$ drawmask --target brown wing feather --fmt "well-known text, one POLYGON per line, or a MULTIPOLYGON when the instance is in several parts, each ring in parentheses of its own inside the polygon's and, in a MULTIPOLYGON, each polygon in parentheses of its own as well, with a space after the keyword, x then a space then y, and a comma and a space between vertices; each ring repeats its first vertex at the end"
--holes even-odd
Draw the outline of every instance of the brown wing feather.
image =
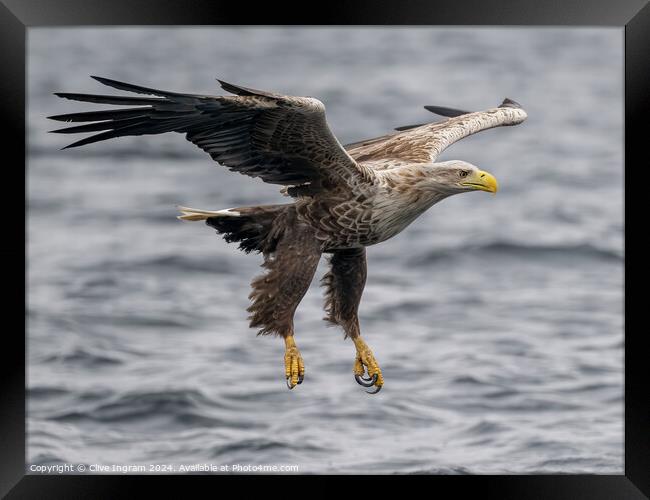
POLYGON ((394 165, 410 163, 427 163, 434 162, 441 153, 449 146, 465 137, 481 131, 500 126, 516 125, 524 121, 527 117, 526 112, 512 101, 507 100, 499 107, 480 112, 467 113, 444 120, 376 138, 358 142, 345 146, 348 152, 357 162, 366 162, 382 160, 391 160, 394 165))
POLYGON ((102 132, 67 146, 74 147, 116 137, 173 132, 186 133, 186 138, 211 155, 214 160, 234 171, 253 177, 259 177, 267 183, 286 185, 309 184, 327 187, 359 183, 370 180, 372 173, 364 167, 360 167, 344 150, 328 127, 323 104, 316 99, 286 96, 237 86, 221 82, 223 89, 239 95, 231 96, 213 96, 182 94, 143 87, 98 77, 92 77, 102 83, 121 90, 157 96, 146 98, 138 97, 98 96, 82 94, 56 94, 64 98, 108 104, 131 104, 142 107, 96 113, 78 113, 49 117, 61 121, 102 121, 53 131, 59 133, 102 132))

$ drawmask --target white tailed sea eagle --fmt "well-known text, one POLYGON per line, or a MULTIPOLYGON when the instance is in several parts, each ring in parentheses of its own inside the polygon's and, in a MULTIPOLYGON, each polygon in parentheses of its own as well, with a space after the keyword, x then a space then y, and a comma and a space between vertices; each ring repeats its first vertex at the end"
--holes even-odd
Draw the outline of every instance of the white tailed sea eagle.
POLYGON ((97 77, 92 78, 106 85, 148 97, 57 93, 60 97, 80 101, 129 106, 125 108, 50 116, 53 120, 89 123, 53 131, 63 133, 101 132, 67 146, 74 147, 123 136, 180 132, 219 163, 231 170, 283 186, 282 191, 295 200, 289 204, 238 207, 212 211, 180 207, 180 220, 205 221, 229 242, 237 242, 243 251, 263 253, 265 273, 252 281, 250 327, 260 327, 259 334, 282 336, 285 342, 285 378, 290 389, 304 381, 304 362, 294 340, 293 315, 311 282, 322 254, 330 253, 330 269, 321 281, 326 289, 326 320, 341 326, 357 347, 353 371, 358 383, 378 393, 385 381, 371 350, 360 335, 358 308, 366 280, 366 247, 394 237, 431 206, 450 195, 475 191, 497 192, 497 182, 492 175, 464 161, 435 162, 443 150, 464 137, 494 127, 519 124, 528 117, 517 102, 506 98, 500 106, 476 113, 426 105, 427 110, 446 117, 443 121, 399 128, 389 135, 342 146, 327 126, 324 104, 314 98, 289 96, 237 86, 220 81, 221 87, 235 96, 212 96, 168 92, 97 77))

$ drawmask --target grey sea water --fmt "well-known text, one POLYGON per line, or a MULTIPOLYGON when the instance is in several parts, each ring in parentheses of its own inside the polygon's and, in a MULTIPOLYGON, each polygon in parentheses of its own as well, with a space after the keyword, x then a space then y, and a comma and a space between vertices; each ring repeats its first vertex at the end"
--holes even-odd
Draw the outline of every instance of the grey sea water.
POLYGON ((122 465, 297 465, 300 473, 623 473, 623 33, 621 29, 362 28, 336 29, 189 28, 59 29, 30 28, 28 38, 28 473, 31 465, 79 464, 122 465), (175 204, 217 209, 246 204, 285 201, 275 187, 225 170, 179 135, 126 138, 61 152, 71 137, 46 133, 59 125, 45 116, 90 109, 94 106, 57 99, 53 91, 114 93, 87 77, 97 75, 175 91, 219 94, 215 78, 256 88, 317 97, 325 103, 331 128, 343 143, 383 134, 395 127, 435 119, 421 107, 430 104, 478 110, 498 105, 506 95, 522 104, 530 116, 523 125, 482 132, 447 149, 442 159, 465 159, 493 173, 501 183, 499 194, 475 193, 454 196, 433 207, 396 238, 369 249, 369 277, 361 308, 362 331, 382 367, 387 384, 379 395, 367 396, 352 378, 353 344, 322 321, 322 292, 316 279, 296 314, 296 338, 307 366, 304 384, 288 392, 283 379, 283 342, 256 335, 246 322, 250 278, 259 273, 260 256, 243 254, 204 225, 177 221, 175 204))

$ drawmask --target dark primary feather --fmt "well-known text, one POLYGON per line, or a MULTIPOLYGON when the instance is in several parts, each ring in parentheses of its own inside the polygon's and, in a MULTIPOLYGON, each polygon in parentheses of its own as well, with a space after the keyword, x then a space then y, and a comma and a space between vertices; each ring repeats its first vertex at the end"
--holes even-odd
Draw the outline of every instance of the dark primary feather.
POLYGON ((450 117, 454 117, 470 113, 469 111, 465 111, 447 107, 437 106, 432 106, 428 105, 423 107, 433 113, 441 116, 450 117))
MULTIPOLYGON (((441 116, 450 117, 454 117, 470 113, 469 111, 465 111, 447 107, 437 106, 430 106, 428 105, 423 107, 433 113, 437 114, 441 116)), ((426 123, 411 125, 397 127, 393 130, 400 131, 404 131, 423 126, 428 124, 426 123)))
POLYGON ((113 110, 109 110, 90 112, 83 112, 60 115, 56 115, 48 117, 49 119, 67 122, 84 122, 108 120, 123 118, 129 118, 143 115, 143 108, 127 108, 129 109, 113 110))
POLYGON ((120 90, 124 90, 135 93, 168 97, 167 96, 182 96, 182 94, 150 88, 122 82, 102 77, 94 76, 90 77, 107 86, 120 90))
POLYGON ((187 139, 211 155, 214 160, 233 170, 274 184, 297 185, 308 183, 315 185, 334 185, 355 176, 367 175, 340 146, 327 126, 323 109, 308 99, 291 97, 243 87, 219 81, 223 89, 237 95, 233 96, 212 96, 171 92, 126 83, 101 77, 93 76, 98 82, 116 89, 155 97, 114 96, 71 93, 56 93, 60 97, 78 101, 131 106, 123 109, 72 113, 53 116, 49 119, 67 122, 79 122, 83 124, 52 131, 63 134, 101 132, 68 145, 64 149, 77 147, 112 138, 172 132, 184 133, 187 139))
POLYGON ((122 96, 99 95, 72 93, 54 93, 59 97, 73 100, 106 104, 123 105, 149 105, 158 102, 164 102, 164 99, 154 98, 146 98, 122 96))
POLYGON ((281 95, 269 92, 248 88, 231 84, 221 80, 217 80, 223 90, 241 96, 260 96, 272 98, 276 98, 281 97, 281 95))
POLYGON ((426 123, 422 124, 419 124, 411 125, 396 127, 395 126, 394 130, 399 131, 403 131, 408 130, 422 126, 426 125, 426 123))
POLYGON ((507 98, 505 98, 503 102, 498 106, 501 108, 508 107, 517 108, 521 108, 521 105, 515 101, 511 99, 507 98))

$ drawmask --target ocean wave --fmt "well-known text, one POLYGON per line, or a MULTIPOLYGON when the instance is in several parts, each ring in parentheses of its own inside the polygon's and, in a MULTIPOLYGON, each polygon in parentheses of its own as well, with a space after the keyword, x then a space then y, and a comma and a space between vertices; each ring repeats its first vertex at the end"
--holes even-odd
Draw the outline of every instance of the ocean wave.
MULTIPOLYGON (((222 259, 217 256, 204 258, 186 255, 164 255, 162 256, 153 256, 149 258, 126 261, 107 259, 100 263, 92 263, 93 268, 101 267, 104 271, 136 271, 140 272, 145 270, 156 271, 163 269, 167 271, 173 270, 183 272, 191 271, 206 272, 220 274, 233 274, 235 271, 232 266, 232 262, 222 259)), ((83 263, 77 263, 73 266, 79 270, 83 270, 87 268, 89 264, 83 263)))
POLYGON ((458 397, 449 400, 446 404, 443 400, 439 402, 440 406, 459 409, 464 411, 481 412, 490 411, 507 412, 512 414, 533 412, 538 413, 550 413, 579 410, 583 408, 582 404, 557 401, 546 399, 525 398, 509 399, 505 403, 500 401, 499 398, 493 399, 483 397, 479 399, 458 397))
POLYGON ((420 255, 411 260, 409 264, 418 265, 424 265, 476 255, 509 256, 536 259, 569 257, 570 258, 586 258, 611 261, 624 261, 624 255, 614 250, 601 248, 591 244, 545 245, 533 245, 504 241, 495 241, 479 245, 456 247, 441 249, 436 249, 420 255))
POLYGON ((471 470, 465 467, 437 467, 439 468, 426 469, 414 471, 407 473, 413 475, 465 475, 474 474, 471 470))
POLYGON ((26 392, 27 398, 31 401, 46 401, 63 398, 68 402, 73 401, 84 403, 95 402, 108 399, 114 394, 111 389, 105 388, 81 391, 59 386, 46 386, 39 385, 32 387, 28 387, 26 392))
POLYGON ((53 397, 57 397, 66 395, 70 393, 70 391, 59 387, 36 386, 34 387, 27 387, 27 394, 28 398, 35 398, 44 399, 53 397))
POLYGON ((244 452, 248 454, 252 452, 258 453, 261 452, 275 452, 283 450, 297 450, 303 452, 308 451, 316 452, 329 450, 326 448, 303 442, 298 442, 294 444, 288 442, 268 439, 264 438, 254 438, 252 439, 245 439, 237 441, 225 445, 214 447, 212 454, 212 458, 222 458, 229 455, 240 452, 244 452))
MULTIPOLYGON (((42 465, 62 465, 70 462, 71 461, 65 458, 48 452, 44 452, 37 455, 29 460, 29 465, 41 466, 42 465)), ((25 471, 29 474, 30 472, 29 470, 25 471)), ((39 473, 31 472, 33 474, 37 474, 39 473)))
MULTIPOLYGON (((554 474, 559 473, 571 473, 572 470, 576 469, 580 471, 585 470, 597 470, 605 466, 609 466, 608 462, 595 458, 588 458, 577 456, 569 456, 561 458, 556 458, 544 461, 539 464, 539 467, 558 467, 552 471, 545 472, 554 474)), ((543 473, 545 471, 539 471, 543 473)))
MULTIPOLYGON (((121 327, 170 328, 190 328, 194 326, 192 317, 179 311, 157 311, 154 313, 146 315, 135 312, 120 314, 106 314, 102 313, 88 314, 84 312, 72 314, 71 315, 78 324, 86 325, 90 328, 101 326, 121 327)), ((142 357, 145 357, 150 353, 144 352, 121 350, 124 352, 142 357)))
POLYGON ((76 160, 81 159, 89 159, 96 158, 105 159, 109 157, 117 162, 123 159, 133 160, 134 159, 164 159, 183 159, 194 160, 207 157, 200 152, 193 149, 194 148, 179 147, 170 148, 162 150, 156 149, 141 142, 128 145, 120 144, 120 147, 103 147, 97 146, 91 149, 80 149, 73 152, 60 151, 61 144, 54 145, 49 143, 36 143, 30 144, 29 156, 35 158, 41 157, 46 158, 51 158, 54 153, 63 156, 68 156, 76 160))
POLYGON ((458 376, 453 378, 450 382, 457 384, 464 384, 482 386, 493 385, 478 379, 470 375, 464 375, 462 376, 458 376))
POLYGON ((464 430, 462 434, 476 435, 480 436, 488 434, 499 433, 505 431, 509 429, 503 424, 496 422, 489 421, 485 420, 481 420, 481 421, 464 430))
POLYGON ((218 418, 211 416, 204 415, 198 412, 182 412, 174 415, 174 420, 175 422, 191 428, 222 428, 246 430, 251 429, 260 429, 266 427, 265 425, 259 424, 243 419, 234 419, 218 418))
POLYGON ((138 391, 120 395, 112 401, 104 401, 91 407, 70 409, 51 416, 50 420, 62 422, 78 422, 82 421, 131 423, 148 421, 154 419, 162 419, 189 427, 223 427, 244 429, 255 426, 246 420, 226 418, 213 412, 232 409, 227 406, 214 401, 198 390, 171 390, 151 392, 138 391))
POLYGON ((92 353, 84 349, 78 348, 68 353, 59 353, 46 356, 42 359, 42 362, 49 363, 62 363, 78 365, 86 367, 98 368, 103 366, 112 365, 119 365, 124 362, 120 359, 102 354, 98 354, 92 353))

